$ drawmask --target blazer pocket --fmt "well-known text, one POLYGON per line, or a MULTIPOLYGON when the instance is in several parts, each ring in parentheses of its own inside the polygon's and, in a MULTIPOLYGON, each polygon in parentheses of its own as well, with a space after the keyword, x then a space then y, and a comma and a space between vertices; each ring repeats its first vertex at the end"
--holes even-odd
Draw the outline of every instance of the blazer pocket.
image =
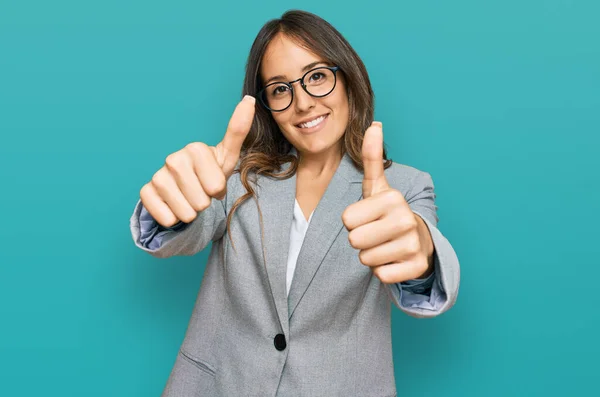
POLYGON ((193 357, 182 349, 181 348, 179 354, 180 352, 181 357, 190 363, 195 366, 200 370, 213 377, 215 376, 215 370, 213 366, 203 361, 193 357))

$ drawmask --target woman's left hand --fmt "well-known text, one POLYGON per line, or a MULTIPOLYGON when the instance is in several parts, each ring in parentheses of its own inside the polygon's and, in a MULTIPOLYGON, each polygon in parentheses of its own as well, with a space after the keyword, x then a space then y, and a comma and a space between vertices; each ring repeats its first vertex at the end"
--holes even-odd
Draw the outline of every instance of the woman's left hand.
POLYGON ((374 122, 365 133, 362 149, 362 155, 364 167, 363 192, 363 199, 348 206, 342 215, 342 220, 349 233, 349 240, 352 247, 360 250, 359 257, 361 263, 372 268, 373 272, 382 282, 388 284, 426 277, 433 272, 433 256, 434 246, 427 226, 421 218, 411 210, 402 193, 390 187, 384 175, 383 160, 383 135, 381 122, 374 122))

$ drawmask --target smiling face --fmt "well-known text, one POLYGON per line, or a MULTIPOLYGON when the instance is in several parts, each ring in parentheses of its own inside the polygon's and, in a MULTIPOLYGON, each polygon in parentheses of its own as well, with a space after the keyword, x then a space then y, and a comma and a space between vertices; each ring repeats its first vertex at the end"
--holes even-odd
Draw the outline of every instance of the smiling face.
MULTIPOLYGON (((348 124, 349 111, 348 100, 345 84, 342 74, 338 71, 336 86, 330 94, 323 97, 314 97, 308 94, 301 86, 299 81, 293 84, 293 102, 286 110, 279 112, 270 112, 285 137, 298 151, 302 155, 317 155, 338 154, 342 144, 341 140, 348 124)), ((282 82, 289 82, 300 78, 309 70, 321 66, 335 66, 328 63, 323 59, 289 39, 283 34, 279 33, 267 46, 261 65, 261 79, 267 84, 277 81, 282 82)))

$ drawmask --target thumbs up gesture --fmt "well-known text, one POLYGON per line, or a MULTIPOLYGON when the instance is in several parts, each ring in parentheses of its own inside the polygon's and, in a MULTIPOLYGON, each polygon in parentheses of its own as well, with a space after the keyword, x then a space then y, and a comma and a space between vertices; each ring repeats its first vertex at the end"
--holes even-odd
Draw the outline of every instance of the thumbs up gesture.
POLYGON ((375 275, 384 283, 390 284, 428 276, 433 270, 433 243, 427 227, 422 219, 412 211, 401 192, 390 187, 384 174, 383 159, 383 140, 382 123, 374 122, 365 132, 362 149, 362 156, 364 168, 363 191, 363 199, 348 206, 342 215, 342 220, 349 233, 349 240, 352 247, 360 250, 359 257, 361 263, 372 268, 375 275))
POLYGON ((182 149, 167 156, 164 166, 155 173, 150 182, 144 185, 140 191, 140 197, 144 206, 153 218, 160 224, 166 227, 170 227, 180 221, 188 223, 195 219, 198 213, 210 206, 212 198, 221 199, 225 196, 227 183, 239 159, 242 144, 250 130, 253 121, 255 110, 255 99, 247 95, 237 106, 230 120, 222 141, 215 146, 209 146, 201 142, 194 142, 187 145, 182 149))

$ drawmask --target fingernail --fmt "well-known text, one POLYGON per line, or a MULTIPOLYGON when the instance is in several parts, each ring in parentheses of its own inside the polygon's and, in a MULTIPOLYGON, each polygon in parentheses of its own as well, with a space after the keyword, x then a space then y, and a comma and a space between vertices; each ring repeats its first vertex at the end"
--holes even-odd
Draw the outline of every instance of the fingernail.
POLYGON ((378 121, 373 121, 372 126, 377 126, 381 128, 382 128, 382 123, 378 121))
POLYGON ((255 98, 253 96, 249 95, 245 95, 243 99, 244 100, 250 101, 250 102, 254 104, 255 102, 255 98))

